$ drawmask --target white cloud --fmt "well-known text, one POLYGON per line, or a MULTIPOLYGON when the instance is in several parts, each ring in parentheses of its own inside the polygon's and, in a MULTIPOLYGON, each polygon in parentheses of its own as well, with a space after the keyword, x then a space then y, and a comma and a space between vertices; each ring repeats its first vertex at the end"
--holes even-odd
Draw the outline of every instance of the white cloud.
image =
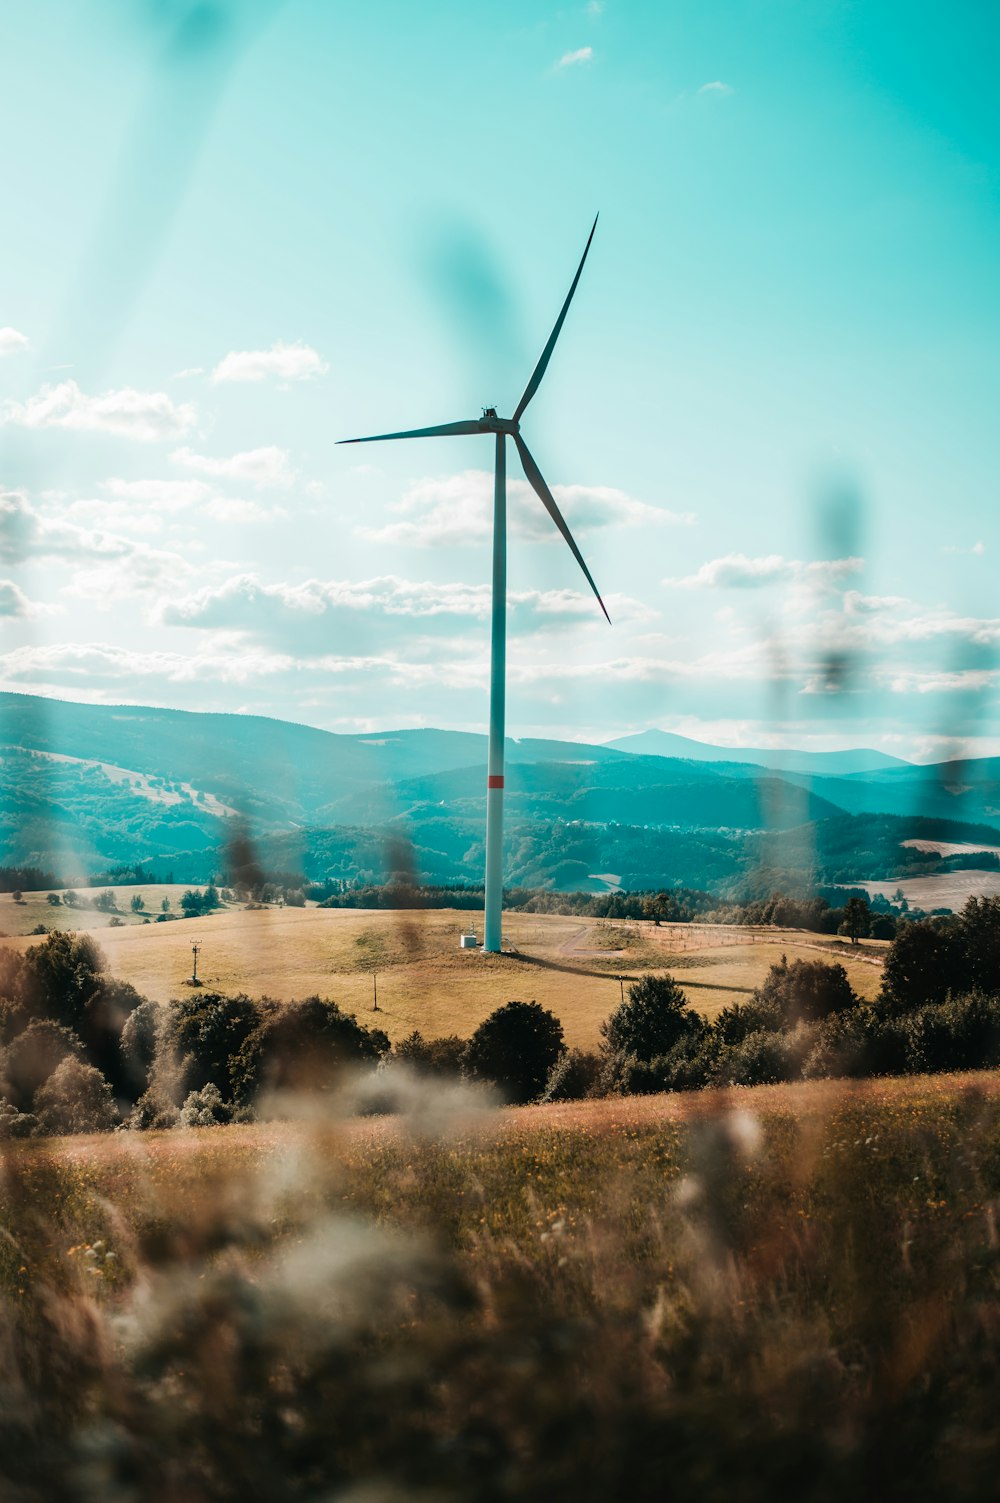
POLYGON ((34 508, 22 492, 0 492, 0 559, 9 562, 22 562, 32 559, 64 559, 70 562, 97 557, 120 557, 131 552, 135 545, 124 539, 102 531, 84 528, 60 519, 49 518, 34 508))
POLYGON ((182 369, 174 373, 172 379, 187 379, 195 377, 204 373, 204 367, 191 367, 182 369))
MULTIPOLYGON (((415 483, 391 509, 403 518, 377 527, 357 526, 356 534, 376 542, 423 546, 482 543, 492 535, 493 477, 489 471, 471 470, 445 478, 428 478, 415 483)), ((677 513, 640 501, 613 487, 574 485, 552 486, 553 495, 574 536, 583 536, 602 527, 688 525, 694 521, 693 513, 677 513)), ((549 516, 525 480, 508 479, 509 526, 514 534, 538 541, 561 541, 549 516)))
POLYGON ((890 670, 878 676, 886 680, 892 692, 901 694, 956 693, 980 692, 996 687, 1000 682, 1000 670, 978 669, 894 672, 890 670))
POLYGON ((22 619, 46 613, 49 608, 31 602, 16 583, 10 580, 0 580, 0 619, 22 619))
POLYGON ((84 527, 60 517, 51 517, 36 509, 21 492, 0 493, 0 561, 19 563, 37 560, 58 561, 74 571, 66 592, 89 600, 103 611, 112 607, 117 601, 186 585, 189 567, 177 554, 151 548, 146 544, 97 527, 84 527))
POLYGON ((100 431, 129 437, 142 442, 154 442, 179 436, 195 423, 195 409, 189 404, 177 404, 164 392, 141 392, 132 388, 110 390, 98 396, 89 396, 83 392, 75 381, 69 380, 54 386, 46 386, 25 402, 6 402, 0 412, 0 421, 34 429, 59 427, 83 431, 100 431))
POLYGON ((755 589, 785 580, 801 583, 832 584, 864 568, 864 560, 856 557, 808 562, 788 559, 778 554, 756 557, 733 553, 706 562, 693 575, 663 580, 663 584, 688 589, 755 589))
POLYGON ((735 92, 733 87, 719 80, 703 84, 697 91, 699 95, 712 94, 723 96, 731 95, 735 92))
POLYGON ((256 382, 272 376, 281 381, 298 381, 326 373, 329 367, 316 350, 300 341, 289 345, 278 341, 269 350, 233 352, 227 354, 212 373, 212 382, 256 382))
POLYGON ((257 488, 286 487, 296 478, 287 452, 274 445, 235 454, 226 458, 217 458, 198 454, 186 447, 174 451, 170 456, 173 462, 187 469, 216 478, 232 479, 249 483, 257 488))
POLYGON ((26 336, 10 326, 0 327, 0 357, 19 352, 28 348, 29 341, 26 336))
POLYGON ((561 69, 591 61, 593 57, 593 49, 589 46, 583 47, 563 54, 556 66, 561 69))
MULTIPOLYGON (((209 586, 181 599, 171 598, 160 603, 159 618, 167 624, 296 636, 305 651, 316 624, 332 615, 369 616, 381 627, 392 617, 405 617, 427 626, 467 619, 485 622, 490 612, 490 588, 486 583, 474 585, 412 581, 389 575, 361 581, 311 579, 301 584, 263 584, 253 575, 236 575, 220 586, 209 586)), ((572 590, 521 590, 507 595, 513 630, 544 622, 550 625, 600 622, 595 603, 588 593, 572 590)), ((624 596, 612 596, 607 603, 620 619, 646 619, 654 614, 637 601, 624 596)))

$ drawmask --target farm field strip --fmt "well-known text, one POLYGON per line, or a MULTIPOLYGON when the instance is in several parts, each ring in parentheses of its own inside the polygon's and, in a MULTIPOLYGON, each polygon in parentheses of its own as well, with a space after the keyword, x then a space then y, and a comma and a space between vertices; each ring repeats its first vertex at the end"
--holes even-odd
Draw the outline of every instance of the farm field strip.
POLYGON ((939 908, 946 908, 958 913, 969 897, 1000 896, 1000 871, 964 870, 956 872, 852 883, 851 886, 864 889, 870 897, 881 895, 891 900, 900 890, 910 906, 929 912, 939 908))

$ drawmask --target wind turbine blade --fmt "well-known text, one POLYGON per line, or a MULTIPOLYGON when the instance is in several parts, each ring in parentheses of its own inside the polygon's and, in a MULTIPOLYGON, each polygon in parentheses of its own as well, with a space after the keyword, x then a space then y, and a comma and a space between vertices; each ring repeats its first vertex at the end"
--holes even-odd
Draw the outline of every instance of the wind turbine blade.
POLYGON ((597 587, 564 519, 546 483, 520 434, 514 433, 514 437, 526 477, 568 545, 586 577, 609 624, 611 620, 597 587))
POLYGON ((401 439, 476 434, 484 431, 479 421, 470 420, 412 430, 381 434, 337 441, 339 445, 401 439))
POLYGON ((582 272, 596 227, 598 215, 596 216, 575 276, 556 323, 515 411, 513 421, 517 423, 538 388, 544 375, 569 308, 582 272))

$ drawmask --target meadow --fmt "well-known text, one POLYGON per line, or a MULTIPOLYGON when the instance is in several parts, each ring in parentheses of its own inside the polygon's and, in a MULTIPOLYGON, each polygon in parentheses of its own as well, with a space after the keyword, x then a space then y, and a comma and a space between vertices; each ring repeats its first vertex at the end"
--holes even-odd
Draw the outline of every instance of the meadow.
MULTIPOLYGON (((377 1022, 394 1042, 417 1029, 426 1036, 471 1033, 492 1010, 513 998, 537 1001, 561 1019, 569 1046, 597 1046, 600 1025, 621 999, 621 987, 644 973, 674 972, 693 1006, 709 1018, 731 1003, 746 1000, 780 957, 839 960, 861 998, 876 996, 886 944, 871 940, 858 947, 798 930, 600 920, 548 914, 510 914, 505 922, 505 943, 513 952, 495 956, 459 949, 459 935, 479 916, 456 910, 399 911, 235 906, 205 917, 162 924, 129 920, 120 927, 101 926, 98 938, 113 975, 132 984, 142 995, 162 1002, 182 994, 192 974, 192 944, 199 943, 198 978, 206 989, 289 1000, 315 995, 331 998, 366 1022, 377 1022), (379 1011, 373 1014, 376 986, 379 1011)), ((80 911, 49 907, 44 921, 63 928, 63 916, 80 911)), ((38 939, 22 935, 5 943, 22 950, 38 939)), ((131 888, 122 888, 118 902, 127 910, 131 888)), ((171 889, 174 913, 183 889, 171 889)), ((43 895, 25 895, 26 905, 45 900, 43 895)), ((157 901, 158 888, 146 898, 147 908, 157 901)))
POLYGON ((993 1496, 1000 1441, 995 1423, 1000 1332, 1000 1083, 995 1073, 849 1085, 833 1082, 497 1111, 467 1092, 415 1086, 400 1117, 356 1120, 357 1096, 299 1106, 296 1120, 261 1126, 5 1145, 0 1252, 4 1315, 1 1475, 7 1496, 36 1500, 389 1499, 705 1499, 982 1498, 993 1496))

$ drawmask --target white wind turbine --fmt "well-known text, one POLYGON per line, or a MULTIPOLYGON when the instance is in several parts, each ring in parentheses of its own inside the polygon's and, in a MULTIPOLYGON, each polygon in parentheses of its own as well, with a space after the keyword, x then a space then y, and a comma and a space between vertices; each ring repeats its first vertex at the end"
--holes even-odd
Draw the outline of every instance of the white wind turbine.
POLYGON ((495 469, 492 583, 491 680, 488 756, 484 950, 499 953, 502 939, 502 866, 505 706, 506 613, 506 438, 514 439, 525 476, 565 540, 588 581, 609 624, 610 619, 593 578, 540 471, 520 433, 520 419, 542 381, 582 273, 597 224, 596 216, 577 271, 552 331, 511 419, 499 418, 495 409, 486 407, 480 419, 338 441, 353 443, 490 433, 495 436, 495 469))

